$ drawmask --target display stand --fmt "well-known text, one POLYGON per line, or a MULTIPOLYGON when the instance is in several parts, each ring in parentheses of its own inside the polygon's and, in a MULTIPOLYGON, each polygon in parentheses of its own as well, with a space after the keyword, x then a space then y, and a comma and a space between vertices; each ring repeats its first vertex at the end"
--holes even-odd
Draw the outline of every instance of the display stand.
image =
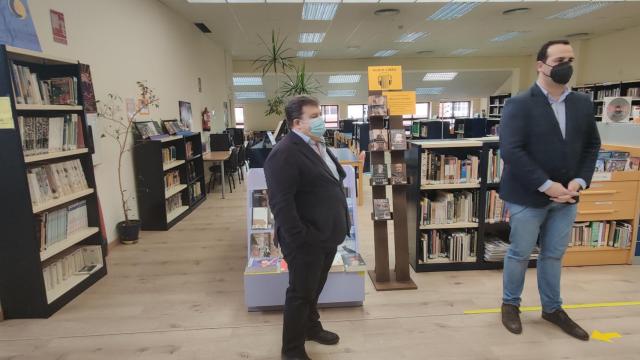
MULTIPOLYGON (((254 273, 244 272, 245 303, 249 311, 257 311, 281 308, 284 304, 286 291, 289 277, 287 272, 265 273, 254 273)), ((364 287, 364 271, 352 272, 340 271, 342 272, 330 272, 327 281, 319 299, 319 306, 325 307, 348 306, 359 306, 363 304, 365 294, 364 287)), ((251 258, 251 234, 265 232, 273 233, 273 229, 252 230, 253 191, 267 189, 263 168, 253 168, 246 173, 247 196, 247 259, 251 258)), ((351 239, 346 239, 339 249, 344 245, 359 252, 359 242, 357 222, 357 206, 354 168, 350 166, 342 166, 347 175, 343 183, 349 194, 347 201, 352 220, 351 234, 356 236, 351 239)))

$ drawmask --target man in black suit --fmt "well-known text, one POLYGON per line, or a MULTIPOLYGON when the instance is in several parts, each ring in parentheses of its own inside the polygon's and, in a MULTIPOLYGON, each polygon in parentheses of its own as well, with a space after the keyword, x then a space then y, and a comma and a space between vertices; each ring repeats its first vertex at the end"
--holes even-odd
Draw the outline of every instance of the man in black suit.
POLYGON ((339 245, 343 242, 350 229, 348 208, 342 182, 346 175, 338 161, 324 143, 325 125, 317 99, 306 96, 296 96, 285 107, 287 125, 291 131, 273 148, 264 165, 264 169, 268 190, 269 203, 275 219, 276 235, 289 271, 289 286, 287 290, 284 313, 282 359, 309 359, 304 346, 307 339, 327 345, 337 344, 340 340, 337 334, 324 330, 320 322, 317 304, 339 245))
POLYGON ((500 196, 506 202, 510 215, 510 246, 504 262, 502 320, 504 326, 511 332, 519 335, 522 331, 519 309, 526 271, 531 253, 538 242, 541 249, 537 264, 538 287, 542 305, 542 318, 556 325, 571 336, 587 341, 590 335, 568 317, 562 308, 562 300, 560 296, 560 280, 563 256, 567 248, 572 227, 576 217, 577 197, 580 191, 588 187, 591 181, 600 145, 600 139, 593 112, 593 104, 588 95, 570 91, 566 86, 572 75, 572 63, 575 58, 573 50, 568 41, 550 41, 540 49, 537 58, 538 81, 527 91, 508 100, 504 109, 499 130, 501 154, 505 164, 500 186, 500 196))

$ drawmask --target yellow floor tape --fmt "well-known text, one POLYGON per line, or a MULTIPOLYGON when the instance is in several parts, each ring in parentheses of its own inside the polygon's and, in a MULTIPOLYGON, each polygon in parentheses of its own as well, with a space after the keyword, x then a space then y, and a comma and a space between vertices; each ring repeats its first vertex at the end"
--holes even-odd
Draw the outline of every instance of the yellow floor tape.
MULTIPOLYGON (((563 305, 563 309, 575 309, 594 308, 613 307, 636 306, 640 306, 640 301, 631 301, 629 302, 611 302, 599 303, 585 304, 567 305, 563 305)), ((489 309, 470 310, 464 311, 464 314, 481 314, 498 313, 502 312, 500 308, 493 308, 489 309)), ((521 312, 530 311, 541 311, 541 306, 533 306, 529 307, 520 307, 521 312)))

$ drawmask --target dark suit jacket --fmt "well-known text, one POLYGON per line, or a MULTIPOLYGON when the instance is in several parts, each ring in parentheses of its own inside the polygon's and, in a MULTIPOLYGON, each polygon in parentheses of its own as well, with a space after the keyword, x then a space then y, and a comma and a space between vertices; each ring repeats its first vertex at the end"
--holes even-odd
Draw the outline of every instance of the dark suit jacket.
POLYGON ((504 168, 500 185, 500 195, 503 200, 525 206, 536 207, 544 207, 551 202, 548 196, 537 189, 548 179, 562 184, 566 187, 570 181, 576 178, 583 178, 589 187, 592 178, 598 153, 601 144, 593 112, 593 103, 587 95, 572 91, 565 99, 566 117, 566 138, 563 138, 558 122, 547 98, 536 83, 528 90, 506 101, 499 129, 501 155, 504 161, 504 168))
POLYGON ((317 247, 334 247, 342 243, 350 228, 350 222, 346 198, 342 182, 346 175, 340 164, 331 151, 327 149, 328 154, 336 165, 341 180, 336 179, 323 159, 299 136, 294 132, 289 132, 273 149, 265 162, 264 169, 268 190, 269 205, 274 215, 276 232, 279 244, 285 252, 294 251, 302 247, 310 248, 317 247))

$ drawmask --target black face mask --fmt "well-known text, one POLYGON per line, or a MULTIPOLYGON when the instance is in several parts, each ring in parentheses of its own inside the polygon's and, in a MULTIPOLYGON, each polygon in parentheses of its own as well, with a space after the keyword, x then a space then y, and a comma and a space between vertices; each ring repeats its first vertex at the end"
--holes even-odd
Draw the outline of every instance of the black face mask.
POLYGON ((551 67, 550 75, 549 76, 555 83, 563 85, 567 84, 571 78, 573 73, 573 68, 570 62, 563 62, 552 66, 545 63, 547 65, 551 67))

